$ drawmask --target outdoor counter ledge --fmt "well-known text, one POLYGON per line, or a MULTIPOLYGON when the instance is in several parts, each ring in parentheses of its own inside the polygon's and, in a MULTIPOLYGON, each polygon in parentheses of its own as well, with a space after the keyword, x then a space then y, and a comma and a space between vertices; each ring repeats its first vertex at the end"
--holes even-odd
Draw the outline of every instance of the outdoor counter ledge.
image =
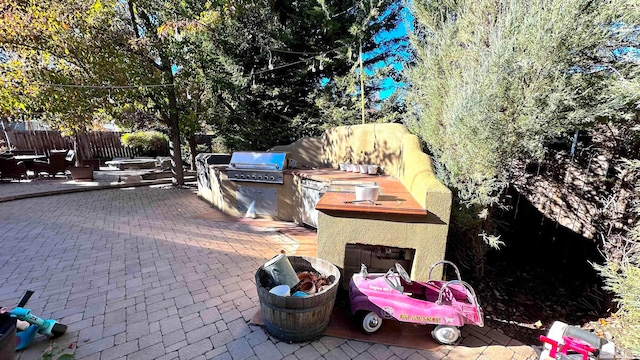
POLYGON ((425 216, 428 214, 409 193, 397 179, 380 177, 377 180, 380 184, 383 194, 380 195, 376 203, 382 205, 376 205, 368 203, 343 203, 346 201, 355 200, 355 193, 333 192, 329 192, 325 193, 316 206, 316 209, 322 211, 341 211, 360 212, 379 213, 396 214, 419 215, 425 216))
POLYGON ((355 194, 348 192, 326 192, 316 205, 316 209, 320 211, 341 211, 371 213, 400 214, 409 215, 426 216, 427 212, 415 199, 398 179, 387 176, 378 176, 346 172, 333 169, 296 169, 292 172, 301 177, 321 181, 340 180, 370 182, 376 182, 380 184, 381 189, 381 193, 376 203, 381 205, 375 205, 368 203, 343 203, 346 201, 351 201, 355 200, 355 194))

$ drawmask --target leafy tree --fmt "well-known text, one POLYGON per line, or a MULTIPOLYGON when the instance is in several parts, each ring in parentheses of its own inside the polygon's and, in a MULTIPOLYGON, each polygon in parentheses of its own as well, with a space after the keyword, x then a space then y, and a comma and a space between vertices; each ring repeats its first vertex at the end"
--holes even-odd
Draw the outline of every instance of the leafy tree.
POLYGON ((106 25, 114 13, 103 10, 99 3, 41 1, 6 1, 1 5, 0 28, 0 63, 2 86, 0 93, 3 105, 2 116, 7 117, 22 114, 37 114, 54 125, 73 134, 91 127, 94 120, 93 114, 100 109, 104 98, 96 96, 91 88, 74 86, 80 84, 100 85, 98 79, 105 81, 117 79, 119 73, 112 70, 119 68, 119 55, 116 49, 105 47, 106 25))
MULTIPOLYGON (((180 132, 184 135, 195 156, 194 134, 202 129, 205 122, 224 139, 230 149, 265 149, 277 144, 290 142, 302 136, 318 134, 324 127, 325 122, 336 123, 336 111, 324 109, 323 104, 334 105, 332 109, 355 108, 354 90, 357 62, 353 55, 361 41, 364 52, 370 52, 378 47, 372 35, 394 26, 400 8, 391 1, 305 1, 290 3, 279 1, 158 1, 144 0, 79 2, 75 0, 36 2, 11 1, 5 4, 1 28, 7 36, 2 41, 2 77, 9 80, 2 89, 3 113, 14 114, 20 110, 47 114, 51 121, 63 127, 81 130, 88 127, 95 119, 110 116, 121 124, 134 129, 156 128, 159 123, 168 127, 174 152, 176 182, 181 184, 180 132), (158 87, 128 87, 132 84, 158 84, 158 87), (37 26, 15 19, 37 19, 37 26), (333 80, 326 86, 319 86, 322 78, 333 80), (74 87, 42 86, 45 84, 66 84, 74 87), (24 83, 30 84, 31 88, 19 87, 24 83), (341 102, 344 95, 351 99, 341 102)), ((378 62, 385 57, 379 50, 366 59, 366 65, 378 62)), ((366 94, 373 94, 377 85, 373 82, 367 84, 366 94)), ((368 108, 375 108, 375 99, 371 96, 368 108)))
MULTIPOLYGON (((154 110, 158 117, 169 128, 169 144, 172 157, 172 171, 174 175, 174 184, 180 185, 184 184, 182 159, 180 144, 180 123, 178 105, 178 91, 177 91, 174 71, 176 52, 184 50, 180 45, 178 39, 171 37, 161 37, 162 27, 168 22, 175 17, 175 10, 179 9, 180 1, 163 1, 126 0, 126 9, 121 7, 118 12, 120 23, 130 25, 123 28, 123 32, 129 35, 128 41, 116 45, 131 56, 135 64, 139 65, 147 78, 155 79, 158 84, 167 85, 159 90, 153 90, 140 94, 149 100, 147 106, 154 110)), ((117 10, 125 2, 120 2, 113 5, 117 10)))
POLYGON ((406 36, 397 36, 393 37, 388 35, 393 29, 403 25, 403 4, 399 2, 380 2, 376 3, 360 1, 355 3, 352 8, 353 23, 349 30, 352 37, 353 46, 348 47, 345 56, 346 64, 350 65, 349 70, 334 75, 326 85, 318 89, 315 98, 315 102, 319 110, 319 117, 322 129, 335 125, 354 124, 365 122, 389 122, 400 121, 404 112, 404 102, 396 95, 381 101, 378 95, 384 87, 383 79, 393 79, 400 82, 401 74, 393 65, 403 63, 408 55, 408 42, 406 36), (362 43, 362 51, 360 51, 360 43, 362 43))
MULTIPOLYGON (((185 29, 184 41, 200 50, 186 54, 179 62, 185 66, 179 71, 179 75, 190 73, 189 79, 196 82, 200 100, 207 106, 199 106, 198 117, 203 118, 226 140, 226 145, 232 149, 265 149, 277 144, 290 142, 302 136, 318 134, 328 122, 336 124, 336 120, 322 115, 332 113, 324 109, 323 105, 335 105, 345 93, 351 97, 353 90, 339 84, 346 75, 353 77, 356 60, 353 56, 359 36, 363 36, 365 51, 377 47, 372 35, 383 29, 392 27, 399 11, 392 1, 373 2, 361 1, 325 1, 320 5, 314 0, 291 3, 276 1, 258 1, 234 3, 233 18, 229 19, 224 13, 214 18, 207 13, 192 21, 178 22, 181 30, 185 29), (363 13, 378 14, 387 10, 389 14, 383 19, 369 18, 370 27, 358 30, 358 21, 364 22, 363 13), (323 78, 332 80, 326 87, 319 84, 323 78)), ((376 53, 367 61, 372 64, 385 56, 376 53)), ((355 108, 355 100, 348 107, 355 108)))
POLYGON ((95 113, 105 109, 113 110, 117 105, 116 99, 130 104, 128 109, 149 114, 164 123, 170 130, 174 154, 174 183, 183 184, 177 98, 172 67, 175 42, 160 38, 158 29, 166 18, 172 18, 171 9, 176 4, 138 1, 100 1, 88 2, 64 0, 36 2, 12 1, 5 3, 0 29, 3 59, 3 78, 8 79, 2 93, 10 107, 5 112, 21 109, 45 114, 56 125, 76 131, 84 129, 93 121, 95 113), (30 83, 29 93, 17 89, 23 81, 30 83), (158 87, 130 87, 129 84, 154 84, 158 87))
POLYGON ((410 85, 406 99, 414 111, 407 121, 412 129, 424 139, 437 162, 438 175, 456 192, 456 203, 451 230, 453 245, 468 267, 480 270, 485 251, 500 244, 499 238, 491 235, 496 230, 495 215, 505 204, 504 191, 508 183, 509 165, 512 160, 530 160, 543 158, 545 141, 570 130, 591 128, 599 121, 623 122, 633 119, 638 107, 637 79, 629 76, 638 63, 622 61, 616 56, 615 49, 638 44, 638 36, 631 24, 640 24, 640 12, 633 0, 598 1, 585 0, 487 1, 435 1, 420 0, 412 2, 416 23, 412 37, 415 53, 413 65, 407 74, 410 85), (636 84, 631 87, 622 85, 630 82, 636 84))

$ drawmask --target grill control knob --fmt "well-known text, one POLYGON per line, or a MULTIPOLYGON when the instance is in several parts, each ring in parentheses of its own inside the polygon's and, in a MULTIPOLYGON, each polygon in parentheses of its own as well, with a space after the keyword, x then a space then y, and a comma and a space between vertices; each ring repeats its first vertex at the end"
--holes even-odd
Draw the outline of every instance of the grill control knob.
POLYGON ((258 177, 258 180, 262 180, 262 176, 260 174, 258 177))
POLYGON ((256 179, 256 175, 252 175, 252 179, 256 179))
POLYGON ((244 178, 244 174, 241 174, 240 177, 243 178, 244 178))
POLYGON ((238 174, 234 174, 235 178, 238 178, 240 176, 238 174))
POLYGON ((274 176, 271 176, 270 179, 272 181, 274 181, 275 180, 274 176))

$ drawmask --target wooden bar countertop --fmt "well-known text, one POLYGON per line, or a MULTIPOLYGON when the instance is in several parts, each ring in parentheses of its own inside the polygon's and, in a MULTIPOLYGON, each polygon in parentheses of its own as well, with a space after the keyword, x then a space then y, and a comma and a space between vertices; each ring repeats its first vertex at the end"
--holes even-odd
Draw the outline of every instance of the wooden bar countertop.
POLYGON ((332 169, 289 169, 293 174, 308 179, 320 181, 327 183, 333 181, 376 182, 380 184, 381 192, 375 205, 367 202, 357 203, 345 203, 343 202, 355 200, 355 192, 339 192, 327 191, 322 197, 316 205, 316 209, 320 211, 340 211, 374 213, 397 214, 425 216, 428 212, 423 208, 404 186, 399 179, 388 176, 360 174, 332 169))

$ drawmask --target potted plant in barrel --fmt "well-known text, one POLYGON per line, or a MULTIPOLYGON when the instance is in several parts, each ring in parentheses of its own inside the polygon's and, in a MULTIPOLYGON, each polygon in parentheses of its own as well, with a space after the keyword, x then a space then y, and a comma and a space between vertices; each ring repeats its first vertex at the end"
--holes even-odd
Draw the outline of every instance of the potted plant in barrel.
POLYGON ((71 175, 72 179, 77 180, 85 180, 89 181, 93 180, 93 176, 94 166, 92 165, 73 165, 68 168, 71 175))

